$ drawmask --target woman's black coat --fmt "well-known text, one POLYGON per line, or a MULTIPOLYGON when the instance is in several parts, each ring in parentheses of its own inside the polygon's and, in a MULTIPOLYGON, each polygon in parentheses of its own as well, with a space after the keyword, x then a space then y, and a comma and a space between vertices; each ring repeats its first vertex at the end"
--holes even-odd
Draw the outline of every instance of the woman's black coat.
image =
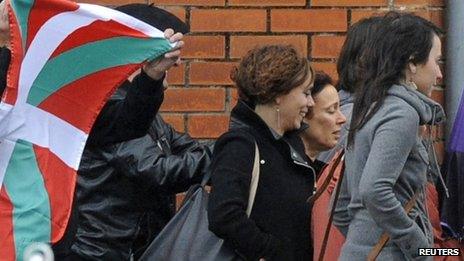
POLYGON ((245 103, 240 101, 233 110, 231 116, 235 122, 231 126, 230 130, 218 139, 215 146, 212 165, 212 189, 208 212, 210 230, 220 237, 240 255, 247 260, 257 260, 263 257, 267 260, 312 260, 312 250, 310 240, 310 206, 307 202, 307 198, 313 194, 315 174, 313 169, 308 164, 308 160, 304 153, 304 147, 296 132, 288 133, 283 138, 275 134, 254 111, 249 108, 245 103), (255 140, 258 146, 260 155, 260 176, 255 201, 249 219, 246 214, 255 148, 255 140))

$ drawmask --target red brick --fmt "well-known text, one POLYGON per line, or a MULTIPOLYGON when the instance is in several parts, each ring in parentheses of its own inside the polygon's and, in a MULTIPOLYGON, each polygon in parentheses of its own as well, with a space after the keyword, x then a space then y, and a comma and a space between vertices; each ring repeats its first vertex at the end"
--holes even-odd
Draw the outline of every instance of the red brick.
POLYGON ((167 80, 169 85, 183 85, 185 82, 185 65, 184 63, 179 66, 173 67, 167 72, 167 80))
POLYGON ((305 6, 306 4, 306 0, 229 0, 229 5, 232 6, 305 6))
POLYGON ((230 103, 230 107, 231 109, 237 104, 238 98, 238 93, 237 88, 230 88, 230 95, 229 99, 230 103))
POLYGON ((437 89, 439 88, 435 89, 432 92, 431 98, 442 105, 443 106, 445 106, 445 94, 443 89, 437 89))
POLYGON ((183 115, 181 114, 172 114, 162 113, 162 117, 165 122, 169 124, 176 130, 180 132, 185 132, 184 119, 183 115))
POLYGON ((225 0, 151 0, 150 2, 154 3, 156 5, 178 5, 197 6, 224 6, 225 4, 225 0))
POLYGON ((223 36, 187 36, 184 38, 185 43, 185 47, 183 50, 183 57, 190 58, 225 58, 225 40, 223 36))
POLYGON ((311 6, 387 6, 388 4, 388 0, 312 0, 311 2, 311 6))
POLYGON ((206 84, 204 85, 210 84, 229 85, 233 83, 230 77, 230 73, 232 69, 235 65, 235 63, 227 62, 199 62, 197 63, 191 63, 190 68, 190 84, 206 84))
POLYGON ((445 5, 444 0, 395 0, 394 3, 396 5, 408 5, 425 6, 443 6, 445 5))
POLYGON ((441 28, 444 28, 444 18, 443 11, 441 10, 429 10, 425 11, 419 11, 413 12, 413 13, 426 19, 430 21, 436 25, 441 28))
POLYGON ((364 18, 367 18, 373 16, 381 16, 385 14, 387 12, 383 10, 352 10, 351 15, 351 25, 352 25, 360 20, 364 18))
POLYGON ((342 32, 347 30, 347 11, 339 9, 320 9, 314 10, 292 9, 276 9, 271 11, 271 30, 274 32, 342 32))
POLYGON ((325 62, 312 62, 311 64, 315 70, 316 71, 322 71, 330 75, 334 81, 336 81, 338 80, 338 76, 335 63, 325 62))
POLYGON ((226 131, 227 131, 229 122, 229 115, 189 115, 188 120, 188 131, 191 136, 195 138, 217 138, 226 131))
POLYGON ((166 6, 168 7, 163 7, 163 9, 173 14, 181 20, 185 22, 186 20, 186 12, 185 8, 181 7, 166 6))
POLYGON ((311 57, 316 58, 337 58, 344 42, 345 37, 341 36, 313 36, 311 42, 312 50, 311 57))
POLYGON ((117 6, 126 4, 137 3, 147 3, 147 1, 145 0, 80 0, 75 2, 83 3, 87 3, 99 5, 112 6, 117 6))
POLYGON ((445 20, 444 11, 442 10, 432 10, 434 11, 430 11, 430 16, 429 20, 439 27, 443 29, 445 29, 445 20))
POLYGON ((191 31, 194 32, 262 32, 266 30, 266 10, 250 9, 223 9, 219 10, 205 9, 193 9, 191 12, 191 31))
POLYGON ((170 88, 165 91, 165 97, 161 109, 162 111, 181 112, 190 112, 213 111, 224 111, 225 105, 225 88, 170 88))
POLYGON ((290 44, 296 47, 296 48, 302 55, 307 56, 307 35, 286 35, 282 36, 232 36, 230 40, 230 55, 232 58, 243 57, 247 52, 249 50, 256 46, 268 44, 290 44))

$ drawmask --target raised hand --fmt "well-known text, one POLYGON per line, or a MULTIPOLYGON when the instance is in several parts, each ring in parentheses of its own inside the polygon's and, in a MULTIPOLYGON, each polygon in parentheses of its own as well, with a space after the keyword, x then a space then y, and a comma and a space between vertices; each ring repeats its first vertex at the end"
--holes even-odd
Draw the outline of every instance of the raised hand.
POLYGON ((176 46, 169 52, 162 57, 153 61, 149 62, 143 66, 143 69, 148 76, 155 80, 161 79, 166 71, 173 66, 179 65, 181 62, 180 57, 181 51, 180 51, 184 44, 183 40, 182 42, 183 34, 181 33, 176 33, 171 29, 166 29, 164 32, 165 37, 172 43, 177 42, 176 46))

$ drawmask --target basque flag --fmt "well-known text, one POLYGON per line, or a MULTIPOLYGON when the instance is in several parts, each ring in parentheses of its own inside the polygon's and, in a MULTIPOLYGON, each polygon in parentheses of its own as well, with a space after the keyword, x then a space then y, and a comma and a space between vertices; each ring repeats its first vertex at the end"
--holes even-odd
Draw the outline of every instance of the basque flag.
POLYGON ((22 260, 23 249, 33 242, 55 243, 63 236, 70 215, 77 171, 86 140, 99 111, 112 91, 147 60, 161 56, 173 47, 164 37, 163 32, 134 18, 111 9, 89 4, 79 4, 65 0, 12 0, 7 3, 10 27, 12 56, 7 78, 7 85, 0 104, 0 260, 22 260))

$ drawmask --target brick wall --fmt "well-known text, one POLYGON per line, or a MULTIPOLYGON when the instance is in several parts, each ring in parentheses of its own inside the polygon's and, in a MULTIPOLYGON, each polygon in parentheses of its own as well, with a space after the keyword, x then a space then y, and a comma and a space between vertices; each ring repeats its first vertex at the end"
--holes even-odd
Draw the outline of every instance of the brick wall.
MULTIPOLYGON (((389 10, 402 10, 416 13, 432 21, 443 28, 445 7, 444 0, 145 0, 94 0, 86 2, 112 6, 129 3, 152 3, 172 12, 190 25, 191 33, 186 38, 186 47, 184 51, 184 65, 170 71, 168 77, 171 87, 166 93, 166 97, 162 109, 165 119, 180 131, 189 132, 193 137, 204 139, 215 138, 227 129, 229 112, 236 102, 236 91, 229 77, 230 69, 248 49, 260 43, 286 43, 295 45, 301 52, 310 57, 316 69, 325 71, 336 78, 335 62, 344 39, 347 28, 363 17, 384 13, 389 10)), ((443 87, 434 89, 433 98, 442 103, 444 102, 443 87)), ((443 143, 438 145, 443 149, 443 143)))

